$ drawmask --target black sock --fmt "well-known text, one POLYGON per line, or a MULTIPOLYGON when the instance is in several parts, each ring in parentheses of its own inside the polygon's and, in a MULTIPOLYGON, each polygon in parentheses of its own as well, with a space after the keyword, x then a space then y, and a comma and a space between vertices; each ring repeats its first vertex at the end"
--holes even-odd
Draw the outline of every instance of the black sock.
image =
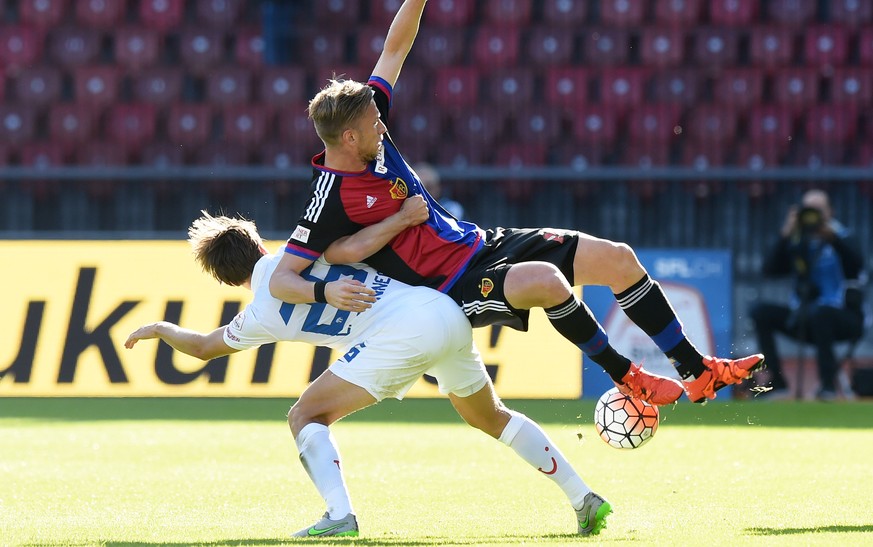
POLYGON ((579 347, 590 359, 602 367, 614 381, 620 382, 629 369, 631 361, 617 353, 609 343, 608 337, 585 304, 576 299, 576 295, 571 295, 566 301, 554 307, 545 309, 546 315, 559 333, 579 347))
POLYGON ((623 292, 615 295, 619 305, 630 319, 647 334, 674 364, 677 371, 683 379, 691 379, 697 377, 707 369, 702 363, 703 357, 693 344, 687 339, 682 326, 659 284, 647 275, 623 292))

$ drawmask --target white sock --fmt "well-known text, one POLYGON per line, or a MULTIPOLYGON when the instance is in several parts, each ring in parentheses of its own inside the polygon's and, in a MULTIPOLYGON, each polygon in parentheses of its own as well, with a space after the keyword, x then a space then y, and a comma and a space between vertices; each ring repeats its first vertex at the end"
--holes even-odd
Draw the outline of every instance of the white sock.
POLYGON ((310 423, 302 428, 297 437, 296 442, 302 464, 319 493, 325 501, 331 519, 337 520, 353 512, 350 499, 340 466, 340 459, 334 439, 327 426, 315 423, 310 423))
POLYGON ((574 508, 578 509, 582 507, 584 498, 591 490, 571 466, 566 459, 545 433, 538 425, 523 414, 510 410, 511 418, 498 440, 513 449, 519 456, 554 482, 562 489, 574 508))

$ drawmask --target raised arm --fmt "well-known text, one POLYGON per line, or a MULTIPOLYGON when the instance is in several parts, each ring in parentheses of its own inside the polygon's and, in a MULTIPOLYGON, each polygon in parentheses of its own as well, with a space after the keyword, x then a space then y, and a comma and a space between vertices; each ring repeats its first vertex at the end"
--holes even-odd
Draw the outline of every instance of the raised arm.
POLYGON ((158 338, 164 341, 177 350, 205 361, 239 351, 226 345, 223 338, 225 327, 220 327, 207 334, 183 328, 170 322, 162 321, 140 327, 130 334, 124 345, 129 350, 140 340, 158 338))
POLYGON ((413 44, 419 29, 419 24, 426 0, 405 0, 395 16, 387 34, 382 53, 373 70, 373 75, 382 78, 392 86, 396 83, 403 64, 413 44))

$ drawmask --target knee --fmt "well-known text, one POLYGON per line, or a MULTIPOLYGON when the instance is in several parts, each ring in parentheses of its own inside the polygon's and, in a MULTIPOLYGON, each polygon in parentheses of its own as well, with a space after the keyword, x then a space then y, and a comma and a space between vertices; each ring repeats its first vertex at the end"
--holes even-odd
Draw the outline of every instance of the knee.
POLYGON ((287 420, 293 436, 296 439, 299 433, 304 427, 310 423, 324 423, 325 420, 321 420, 316 416, 311 413, 304 400, 300 399, 291 407, 287 415, 287 420))
POLYGON ((472 427, 481 431, 496 439, 500 437, 510 417, 505 407, 501 405, 493 409, 493 411, 486 414, 481 414, 474 416, 468 416, 464 417, 465 421, 472 427))
POLYGON ((571 296, 572 290, 568 281, 557 267, 549 263, 533 263, 519 264, 512 267, 508 275, 505 290, 509 303, 515 307, 525 309, 532 307, 538 307, 549 308, 561 304, 571 296))

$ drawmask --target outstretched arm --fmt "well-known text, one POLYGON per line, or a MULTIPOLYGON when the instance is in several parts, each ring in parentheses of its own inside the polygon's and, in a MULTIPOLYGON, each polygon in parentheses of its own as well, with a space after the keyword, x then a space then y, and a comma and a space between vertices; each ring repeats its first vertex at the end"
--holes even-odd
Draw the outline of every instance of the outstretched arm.
POLYGON ((404 62, 414 42, 419 28, 419 24, 426 0, 405 0, 395 16, 387 34, 382 53, 373 70, 373 75, 382 78, 393 87, 397 80, 404 62))
POLYGON ((429 214, 427 203, 421 195, 415 195, 407 198, 398 212, 375 224, 366 227, 352 235, 341 238, 333 242, 324 253, 324 259, 333 264, 344 264, 361 262, 377 252, 405 229, 422 223, 427 220, 429 214))
POLYGON ((236 352, 237 350, 226 345, 223 338, 225 327, 221 327, 207 334, 183 328, 170 322, 162 321, 141 327, 130 334, 124 345, 129 350, 140 340, 158 338, 164 341, 177 350, 205 361, 236 352))

